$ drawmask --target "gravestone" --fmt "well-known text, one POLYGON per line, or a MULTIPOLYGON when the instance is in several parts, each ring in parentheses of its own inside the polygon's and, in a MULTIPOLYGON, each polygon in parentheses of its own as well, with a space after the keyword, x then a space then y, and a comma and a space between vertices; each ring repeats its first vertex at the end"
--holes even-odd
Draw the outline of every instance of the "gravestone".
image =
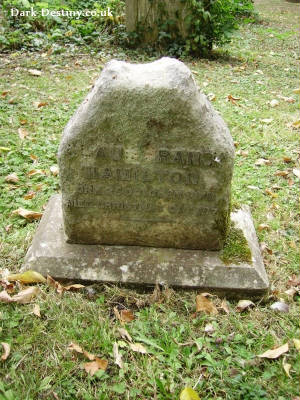
MULTIPOLYGON (((246 208, 230 213, 231 182, 234 157, 234 146, 226 124, 198 88, 189 69, 176 59, 164 58, 149 64, 131 64, 113 60, 107 64, 94 86, 65 128, 58 152, 62 195, 53 196, 48 205, 24 264, 23 270, 32 269, 56 278, 131 283, 148 285, 158 283, 174 286, 197 287, 233 294, 240 293, 254 295, 263 293, 269 286, 250 213, 246 208), (234 255, 228 245, 232 240, 232 231, 239 232, 241 242, 245 247, 241 254, 234 255), (231 254, 231 258, 224 258, 224 253, 231 254)), ((233 249, 242 247, 235 243, 233 249)))
POLYGON ((113 61, 107 64, 95 86, 65 129, 59 151, 59 163, 62 193, 65 231, 70 243, 131 245, 216 250, 222 248, 225 240, 229 218, 231 183, 234 155, 234 145, 228 129, 222 119, 214 110, 204 95, 200 93, 189 69, 182 63, 174 59, 164 58, 158 61, 144 65, 113 61))

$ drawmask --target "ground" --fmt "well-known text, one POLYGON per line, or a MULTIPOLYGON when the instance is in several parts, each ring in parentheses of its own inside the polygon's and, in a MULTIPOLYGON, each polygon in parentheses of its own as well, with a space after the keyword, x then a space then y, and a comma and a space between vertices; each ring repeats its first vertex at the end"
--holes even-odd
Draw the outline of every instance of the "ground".
MULTIPOLYGON (((208 297, 218 308, 218 314, 195 313, 195 300, 200 291, 166 290, 152 292, 107 285, 99 285, 60 295, 52 288, 40 283, 42 292, 32 304, 0 304, 0 341, 11 344, 11 355, 1 362, 0 399, 85 399, 177 399, 184 386, 194 386, 202 400, 215 399, 299 399, 299 353, 292 340, 299 338, 298 312, 299 296, 285 291, 299 284, 298 221, 299 169, 298 132, 294 123, 299 119, 299 94, 293 91, 298 88, 298 4, 280 0, 260 0, 255 3, 260 15, 258 23, 245 25, 235 34, 232 42, 214 59, 185 59, 200 87, 227 122, 235 142, 237 152, 233 182, 232 204, 248 204, 251 208, 271 285, 269 294, 242 312, 236 309, 237 301, 227 300, 229 314, 225 313, 220 298, 208 297), (84 357, 67 349, 72 341, 109 362, 107 369, 90 376, 83 367, 84 357), (135 319, 124 324, 133 341, 143 344, 147 351, 146 355, 133 351, 118 330, 122 325, 117 312, 130 308, 135 319), (289 351, 277 359, 258 358, 259 353, 289 343, 289 351), (270 305, 282 298, 289 306, 288 313, 272 311, 270 305), (124 363, 123 369, 114 363, 113 345, 116 341, 124 363), (41 318, 32 313, 34 304, 40 305, 41 318), (290 366, 289 376, 282 367, 290 366)), ((56 154, 63 127, 90 88, 105 62, 114 57, 134 61, 149 61, 149 57, 142 53, 116 48, 104 48, 103 52, 92 55, 84 54, 16 53, 0 55, 0 59, 1 213, 1 270, 15 272, 19 270, 38 223, 31 222, 12 212, 20 208, 41 212, 50 195, 59 191, 56 154), (39 77, 29 73, 31 69, 43 71, 39 77), (13 178, 4 178, 14 173, 13 178)))

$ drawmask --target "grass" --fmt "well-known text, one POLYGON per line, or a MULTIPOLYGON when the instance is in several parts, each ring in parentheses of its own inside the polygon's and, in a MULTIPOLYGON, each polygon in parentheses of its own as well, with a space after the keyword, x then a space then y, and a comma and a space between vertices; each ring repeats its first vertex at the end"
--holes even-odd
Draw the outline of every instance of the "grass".
MULTIPOLYGON (((232 196, 233 204, 248 204, 251 208, 260 242, 265 242, 264 261, 271 284, 271 293, 250 309, 238 314, 235 301, 228 302, 231 313, 214 315, 194 314, 196 291, 165 290, 155 297, 148 292, 106 285, 97 285, 77 293, 66 292, 62 297, 41 284, 44 294, 36 300, 41 310, 41 319, 32 314, 33 305, 0 304, 0 341, 11 343, 11 356, 0 364, 0 400, 55 399, 177 399, 184 385, 194 386, 202 399, 263 399, 290 400, 299 395, 298 379, 300 370, 299 355, 292 342, 292 338, 299 338, 298 310, 299 296, 289 297, 284 293, 293 274, 299 274, 298 204, 299 180, 291 171, 299 167, 298 132, 288 125, 299 118, 299 96, 292 91, 298 87, 298 23, 297 4, 279 0, 261 0, 255 4, 260 13, 260 23, 243 26, 226 48, 219 52, 219 57, 213 60, 195 59, 184 60, 195 73, 195 78, 204 92, 215 96, 213 104, 229 125, 237 149, 232 196), (69 342, 76 342, 89 351, 109 361, 108 369, 91 377, 82 368, 83 359, 66 350, 69 342), (135 342, 143 343, 149 354, 132 352, 119 334, 120 322, 115 318, 114 307, 133 310, 136 319, 125 326, 135 342), (257 355, 268 349, 288 342, 290 351, 276 360, 257 359, 257 355), (289 313, 278 313, 270 309, 270 304, 281 298, 290 304, 289 313), (124 361, 123 370, 114 364, 113 342, 118 342, 124 361), (208 324, 213 324, 214 332, 206 335, 203 328, 208 324), (283 371, 283 362, 291 364, 290 377, 283 371), (255 162, 261 158, 269 160, 268 165, 256 166, 255 162), (276 98, 280 103, 273 109, 268 102, 276 98), (277 96, 292 97, 296 102, 290 103, 277 96), (236 105, 226 99, 229 93, 236 99, 236 105), (287 177, 279 176, 277 171, 287 171, 287 177)), ((103 52, 90 56, 86 54, 69 55, 25 54, 19 52, 1 55, 0 70, 0 93, 10 91, 0 97, 1 177, 1 270, 18 271, 38 225, 11 213, 20 207, 41 212, 51 195, 59 190, 59 178, 50 172, 50 167, 57 164, 56 154, 62 129, 97 77, 104 63, 113 57, 135 61, 146 61, 150 58, 142 52, 129 52, 116 48, 104 48, 103 52), (4 177, 15 172, 20 180, 15 183, 6 182, 4 177), (18 128, 26 129, 29 135, 23 140, 19 139, 18 128), (42 76, 31 76, 29 69, 41 69, 42 76), (43 174, 27 175, 30 170, 41 170, 43 174), (28 201, 23 197, 31 191, 36 194, 28 201), (49 103, 37 109, 32 102, 49 103)), ((215 296, 212 300, 219 307, 222 301, 215 296)))

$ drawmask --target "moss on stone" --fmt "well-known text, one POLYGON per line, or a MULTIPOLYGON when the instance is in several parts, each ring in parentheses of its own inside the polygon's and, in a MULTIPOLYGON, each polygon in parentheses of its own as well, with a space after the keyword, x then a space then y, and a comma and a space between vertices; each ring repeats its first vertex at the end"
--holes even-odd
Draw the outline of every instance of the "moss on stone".
POLYGON ((233 223, 231 223, 229 229, 228 233, 223 250, 221 252, 220 258, 225 264, 246 262, 252 264, 251 252, 246 239, 241 229, 235 228, 233 223))

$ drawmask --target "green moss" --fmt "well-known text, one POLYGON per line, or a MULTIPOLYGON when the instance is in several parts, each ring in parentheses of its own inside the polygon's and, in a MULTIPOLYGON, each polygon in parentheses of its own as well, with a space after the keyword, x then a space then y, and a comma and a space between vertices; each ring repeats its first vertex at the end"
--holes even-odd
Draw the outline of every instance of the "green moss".
POLYGON ((246 262, 251 263, 252 261, 251 256, 251 252, 249 247, 247 241, 244 236, 242 230, 234 227, 233 223, 231 223, 229 229, 227 237, 225 241, 225 244, 220 257, 225 264, 246 262))

